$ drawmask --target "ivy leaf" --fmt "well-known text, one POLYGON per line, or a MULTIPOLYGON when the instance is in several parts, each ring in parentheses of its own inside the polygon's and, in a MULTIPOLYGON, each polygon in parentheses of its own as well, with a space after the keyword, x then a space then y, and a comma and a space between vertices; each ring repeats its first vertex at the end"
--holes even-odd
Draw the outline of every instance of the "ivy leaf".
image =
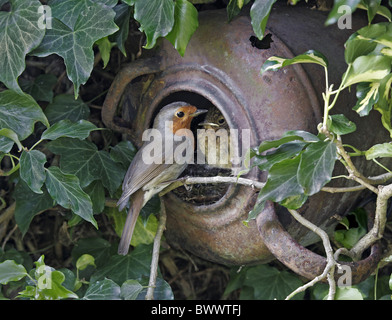
POLYGON ((390 75, 381 80, 379 90, 379 98, 377 102, 374 106, 374 109, 378 111, 381 115, 381 120, 384 127, 389 133, 392 138, 392 105, 389 100, 390 93, 391 89, 392 79, 392 73, 390 75))
POLYGON ((85 220, 91 222, 97 229, 97 223, 93 216, 92 204, 89 197, 81 188, 79 184, 79 180, 75 175, 65 174, 57 167, 53 166, 46 170, 46 184, 48 191, 55 201, 65 208, 70 209, 77 215, 85 220))
MULTIPOLYGON (((281 300, 285 299, 289 294, 302 285, 301 280, 296 276, 286 271, 281 271, 273 267, 266 265, 262 265, 250 268, 246 272, 246 276, 244 281, 244 285, 253 288, 253 298, 259 300, 272 300, 276 299, 281 300)), ((295 299, 302 299, 304 294, 303 292, 293 297, 295 299)))
POLYGON ((366 56, 361 56, 355 59, 355 61, 351 64, 346 72, 343 76, 344 80, 343 86, 347 87, 360 82, 370 82, 383 79, 385 77, 390 73, 391 67, 391 60, 387 57, 379 55, 368 55, 366 56))
POLYGON ((371 160, 376 158, 387 157, 392 157, 392 144, 390 143, 384 143, 382 144, 377 144, 373 146, 368 150, 365 153, 366 158, 367 160, 371 160))
MULTIPOLYGON (((154 292, 153 299, 156 300, 173 300, 174 296, 172 290, 170 286, 165 280, 160 277, 157 277, 156 286, 154 292)), ((148 278, 144 276, 140 281, 140 283, 143 287, 143 289, 140 293, 137 298, 137 300, 145 300, 145 299, 147 292, 149 283, 149 279, 148 278)))
POLYGON ((84 189, 85 192, 89 195, 91 200, 93 204, 93 210, 94 214, 96 214, 100 213, 104 210, 105 204, 105 191, 101 181, 99 180, 95 180, 86 187, 84 189))
POLYGON ((14 141, 17 145, 20 152, 23 148, 23 147, 16 133, 12 130, 7 128, 2 128, 4 129, 0 129, 0 134, 1 138, 0 145, 0 151, 5 152, 9 152, 12 148, 14 141))
MULTIPOLYGON (((172 0, 151 0, 147 1, 143 0, 135 0, 130 2, 134 5, 134 17, 140 24, 139 30, 146 34, 147 41, 144 48, 149 49, 154 47, 157 39, 160 37, 164 37, 172 30, 174 23, 174 13, 175 5, 172 0)), ((129 0, 127 4, 130 4, 129 0)))
POLYGON ((377 45, 372 39, 379 36, 386 32, 386 26, 382 24, 375 24, 368 26, 362 28, 353 34, 348 39, 345 44, 345 59, 348 64, 352 63, 357 57, 367 55, 375 49, 377 45))
POLYGON ((115 22, 120 28, 116 33, 111 36, 111 37, 115 43, 116 41, 118 49, 125 55, 123 56, 127 56, 125 47, 125 43, 128 38, 129 32, 129 22, 131 18, 131 10, 130 6, 125 3, 120 3, 120 4, 116 6, 113 8, 116 13, 115 22))
POLYGON ((95 125, 88 121, 84 120, 79 120, 78 122, 74 123, 67 119, 58 122, 43 132, 41 139, 52 140, 57 139, 61 137, 66 137, 73 138, 84 139, 88 137, 91 131, 99 129, 95 125))
POLYGON ((9 0, 12 9, 8 12, 0 11, 0 42, 2 45, 0 52, 0 60, 2 63, 0 70, 0 81, 4 83, 7 87, 21 93, 22 91, 17 83, 17 79, 25 68, 25 58, 28 53, 40 44, 44 36, 45 32, 45 28, 40 28, 38 23, 40 19, 41 14, 38 13, 38 9, 41 5, 40 0, 9 0))
POLYGON ((303 194, 303 190, 302 186, 298 183, 297 174, 298 169, 300 162, 300 157, 295 157, 297 158, 284 160, 272 166, 268 174, 268 179, 263 189, 259 192, 258 199, 258 203, 263 201, 270 200, 274 202, 279 202, 289 197, 298 195, 303 194))
POLYGON ((60 56, 64 59, 69 79, 74 83, 75 99, 78 95, 80 85, 86 83, 92 71, 94 63, 94 57, 93 46, 96 41, 115 32, 119 29, 114 23, 115 12, 111 8, 101 1, 83 0, 53 0, 48 3, 52 11, 52 28, 47 30, 44 38, 39 47, 31 53, 37 56, 44 57, 54 53, 60 56))
POLYGON ((264 63, 260 71, 261 75, 266 71, 273 70, 271 71, 276 71, 284 67, 295 64, 302 63, 313 63, 318 64, 324 67, 328 67, 328 60, 324 55, 317 51, 313 50, 310 50, 293 58, 289 59, 273 56, 267 59, 264 63))
POLYGON ((381 3, 381 0, 361 0, 361 5, 362 5, 366 8, 368 17, 368 20, 369 24, 370 24, 377 13, 381 3))
POLYGON ((20 79, 20 85, 23 91, 29 94, 37 101, 41 101, 52 102, 53 98, 53 88, 57 81, 57 77, 51 74, 43 74, 38 76, 33 80, 20 79))
POLYGON ((186 48, 191 37, 198 27, 198 12, 191 2, 185 0, 176 0, 175 4, 174 19, 174 25, 170 33, 165 37, 170 41, 181 56, 184 56, 186 48))
POLYGON ((61 155, 60 164, 61 170, 65 173, 75 174, 79 178, 80 183, 83 188, 87 186, 94 180, 102 180, 103 185, 108 189, 111 195, 113 195, 121 184, 126 170, 119 164, 112 160, 108 152, 102 150, 98 151, 97 146, 91 142, 83 140, 67 138, 62 138, 46 144, 47 146, 53 153, 61 155))
POLYGON ((158 226, 158 222, 157 218, 153 215, 150 215, 146 224, 143 224, 142 219, 143 218, 139 216, 136 222, 134 233, 132 237, 131 244, 131 245, 135 247, 141 244, 149 244, 153 243, 158 226))
POLYGON ((46 127, 50 127, 48 121, 42 110, 35 100, 30 96, 26 94, 18 94, 14 91, 10 90, 6 90, 0 93, 0 128, 7 128, 12 130, 17 134, 20 141, 22 141, 28 137, 34 130, 34 124, 39 121, 43 123, 46 127))
POLYGON ((351 133, 355 131, 356 127, 355 123, 346 118, 343 114, 338 114, 336 115, 330 115, 329 118, 330 122, 329 125, 329 129, 336 134, 341 135, 343 135, 351 133))
POLYGON ((111 244, 106 240, 102 238, 88 238, 80 239, 76 244, 73 249, 71 254, 75 264, 77 259, 84 254, 89 254, 93 256, 95 260, 95 264, 100 267, 107 263, 108 259, 109 259, 110 255, 111 244))
POLYGON ((380 82, 366 82, 364 83, 359 83, 357 86, 357 90, 356 95, 358 99, 356 105, 352 108, 361 116, 365 116, 369 114, 373 107, 375 103, 377 103, 379 99, 379 94, 380 82))
POLYGON ((1 263, 0 264, 0 284, 8 284, 8 282, 13 281, 18 281, 27 275, 27 272, 23 265, 19 264, 16 264, 15 261, 11 260, 7 260, 1 263))
POLYGON ((120 293, 121 291, 120 286, 113 281, 109 279, 104 279, 104 280, 91 283, 84 296, 81 300, 119 300, 120 298, 120 293))
POLYGON ((308 143, 299 141, 297 142, 289 142, 281 145, 273 151, 269 152, 265 155, 256 155, 253 164, 253 166, 257 165, 260 171, 269 170, 273 165, 284 160, 289 159, 298 155, 307 144, 308 143))
POLYGON ((303 188, 306 195, 312 195, 320 191, 320 190, 325 184, 331 180, 332 174, 337 156, 336 144, 331 141, 321 141, 309 145, 301 155, 301 159, 298 171, 298 181, 303 188))
POLYGON ((45 114, 50 124, 52 125, 61 120, 68 119, 74 122, 81 120, 87 120, 90 114, 90 110, 88 106, 79 98, 75 100, 73 95, 64 94, 60 94, 55 97, 52 103, 47 106, 45 110, 45 114))
POLYGON ((16 185, 14 193, 15 203, 16 201, 15 212, 15 220, 19 228, 23 235, 27 232, 30 224, 35 215, 54 206, 55 202, 49 194, 44 185, 42 194, 38 194, 34 193, 26 183, 21 179, 16 185))
POLYGON ((111 147, 110 154, 111 158, 115 161, 122 164, 125 169, 127 169, 132 161, 137 151, 136 149, 131 142, 127 140, 124 140, 119 143, 113 147, 111 147))
POLYGON ((125 300, 136 300, 139 294, 143 291, 144 287, 136 280, 127 280, 122 284, 121 289, 121 298, 125 300))
POLYGON ((20 158, 20 177, 25 181, 32 191, 38 194, 42 194, 43 192, 41 188, 45 181, 46 175, 44 166, 47 160, 45 154, 37 150, 32 150, 28 151, 24 150, 20 158))
POLYGON ((277 0, 255 0, 255 1, 251 7, 250 11, 251 21, 252 26, 257 38, 261 40, 263 38, 266 26, 268 19, 272 6, 276 1, 277 0))
POLYGON ((90 282, 104 279, 106 277, 111 279, 117 283, 117 284, 121 284, 125 281, 129 279, 139 279, 142 275, 149 276, 150 272, 151 257, 152 251, 152 245, 139 245, 129 254, 125 256, 118 255, 114 255, 108 260, 106 265, 101 268, 95 273, 91 276, 90 282))
POLYGON ((227 6, 227 11, 228 21, 230 22, 233 18, 239 14, 243 6, 249 3, 251 1, 249 0, 230 0, 228 5, 227 6))

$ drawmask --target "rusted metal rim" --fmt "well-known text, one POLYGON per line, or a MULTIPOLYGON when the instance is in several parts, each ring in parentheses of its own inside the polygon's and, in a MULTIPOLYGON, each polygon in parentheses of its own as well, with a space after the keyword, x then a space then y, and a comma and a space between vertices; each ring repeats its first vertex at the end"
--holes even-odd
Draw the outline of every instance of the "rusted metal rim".
MULTIPOLYGON (((258 229, 264 243, 274 256, 285 265, 296 273, 309 279, 313 279, 321 274, 324 270, 327 262, 325 257, 319 255, 307 249, 299 244, 282 226, 275 212, 274 204, 271 202, 267 202, 265 208, 257 218, 257 223, 258 229)), ((381 248, 379 244, 372 245, 370 256, 360 261, 354 262, 348 262, 338 261, 339 264, 350 267, 352 278, 352 284, 356 284, 365 280, 375 269, 381 258, 381 248)), ((338 279, 343 274, 335 273, 335 278, 338 279)))
POLYGON ((165 69, 165 65, 160 57, 153 57, 151 58, 147 58, 136 60, 128 65, 123 66, 121 70, 117 75, 110 88, 107 95, 102 108, 102 118, 105 125, 112 130, 130 135, 133 140, 136 140, 135 134, 130 125, 119 117, 116 117, 117 108, 125 89, 131 81, 140 76, 160 72, 165 69))

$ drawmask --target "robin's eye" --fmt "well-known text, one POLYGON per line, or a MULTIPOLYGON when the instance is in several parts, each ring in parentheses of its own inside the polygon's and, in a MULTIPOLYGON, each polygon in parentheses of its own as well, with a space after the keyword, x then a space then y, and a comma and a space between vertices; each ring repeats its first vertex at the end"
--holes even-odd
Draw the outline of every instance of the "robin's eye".
POLYGON ((218 120, 219 125, 220 124, 224 124, 225 123, 225 119, 223 118, 222 118, 218 120))
POLYGON ((176 115, 178 118, 182 118, 184 116, 184 112, 180 111, 176 113, 176 115))

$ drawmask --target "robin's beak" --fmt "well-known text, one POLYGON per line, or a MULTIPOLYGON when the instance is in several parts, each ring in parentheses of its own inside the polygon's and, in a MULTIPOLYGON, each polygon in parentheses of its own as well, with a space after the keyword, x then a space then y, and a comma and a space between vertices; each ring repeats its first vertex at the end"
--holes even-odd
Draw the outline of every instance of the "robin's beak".
POLYGON ((219 125, 215 123, 205 122, 197 124, 200 126, 208 126, 215 127, 219 127, 219 125))
POLYGON ((208 112, 208 110, 204 109, 197 109, 195 112, 189 115, 191 117, 195 117, 201 114, 208 112))

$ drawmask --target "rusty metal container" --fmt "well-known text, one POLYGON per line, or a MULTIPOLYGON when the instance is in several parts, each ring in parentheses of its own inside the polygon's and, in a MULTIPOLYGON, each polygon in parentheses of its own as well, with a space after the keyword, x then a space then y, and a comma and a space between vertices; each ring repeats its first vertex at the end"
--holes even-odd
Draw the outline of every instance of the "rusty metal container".
MULTIPOLYGON (((107 96, 102 113, 105 124, 116 131, 127 133, 133 142, 140 146, 142 132, 151 125, 154 116, 165 103, 179 100, 191 102, 199 107, 215 107, 220 110, 231 128, 251 129, 251 145, 256 146, 263 140, 279 138, 285 131, 298 129, 315 132, 317 124, 321 122, 322 101, 321 96, 325 86, 323 69, 316 65, 295 65, 276 72, 267 73, 262 76, 258 73, 265 60, 271 56, 293 57, 310 49, 320 50, 330 61, 330 82, 338 85, 346 67, 343 54, 343 44, 352 32, 351 30, 339 30, 336 26, 324 27, 325 14, 305 8, 275 5, 268 21, 266 33, 271 33, 273 41, 269 49, 261 50, 251 45, 249 38, 253 33, 249 15, 239 16, 228 24, 225 10, 204 11, 199 14, 199 27, 188 45, 185 56, 181 57, 167 40, 162 40, 155 51, 145 52, 141 58, 124 67, 115 80, 107 96)), ((275 258, 269 249, 279 245, 279 239, 269 238, 267 246, 260 234, 255 219, 246 226, 242 224, 258 195, 249 187, 230 185, 211 203, 194 203, 172 192, 164 197, 168 216, 166 237, 170 244, 180 247, 208 260, 229 265, 239 265, 255 263, 265 263, 275 258)), ((360 197, 360 193, 336 194, 319 193, 311 197, 300 211, 308 219, 331 233, 338 221, 334 216, 346 214, 360 197)), ((379 117, 373 114, 365 119, 359 118, 351 108, 355 105, 354 93, 344 92, 333 113, 344 113, 358 125, 357 133, 347 136, 346 142, 364 149, 387 137, 382 129, 369 135, 362 123, 369 121, 380 127, 379 117)), ((285 209, 277 207, 275 211, 280 223, 300 248, 320 240, 314 234, 294 221, 285 209)), ((380 174, 375 172, 370 163, 364 161, 356 165, 367 175, 380 174)), ((247 177, 261 180, 265 177, 258 171, 251 171, 247 177)), ((353 20, 354 28, 366 24, 365 20, 353 20)), ((348 182, 342 178, 335 186, 347 186, 348 182)), ((342 168, 337 168, 336 173, 342 172, 342 168)))

